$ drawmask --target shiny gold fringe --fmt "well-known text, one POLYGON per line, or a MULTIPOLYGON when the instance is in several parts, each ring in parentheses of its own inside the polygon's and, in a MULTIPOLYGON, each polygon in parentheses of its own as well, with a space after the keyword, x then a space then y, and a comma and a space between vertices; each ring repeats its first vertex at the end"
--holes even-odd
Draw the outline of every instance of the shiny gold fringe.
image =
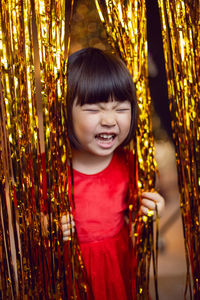
MULTIPOLYGON (((102 1, 96 0, 96 5, 100 18, 106 29, 108 35, 108 39, 115 52, 117 52, 125 62, 133 78, 135 84, 139 110, 139 116, 136 143, 131 143, 130 148, 135 157, 135 169, 130 170, 132 173, 137 174, 135 178, 132 174, 131 178, 133 179, 130 188, 131 189, 135 188, 137 191, 130 192, 130 211, 138 211, 139 205, 140 192, 146 190, 150 191, 154 189, 155 182, 156 164, 154 158, 154 149, 152 133, 151 116, 151 102, 148 84, 147 49, 146 5, 144 0, 137 1, 125 0, 102 1)), ((149 271, 151 254, 154 253, 153 232, 153 226, 152 217, 141 220, 140 217, 135 223, 136 252, 138 264, 137 271, 137 299, 148 299, 149 293, 149 271)))
MULTIPOLYGON (((33 156, 35 155, 34 142, 30 145, 29 141, 35 138, 34 133, 35 127, 33 126, 31 131, 29 126, 30 120, 29 110, 32 111, 31 98, 28 87, 26 84, 28 74, 32 70, 26 71, 26 61, 30 67, 28 59, 26 59, 25 54, 23 30, 23 26, 27 26, 22 22, 24 12, 20 1, 1 1, 0 22, 1 60, 1 72, 2 90, 1 107, 2 107, 1 124, 4 135, 2 146, 5 150, 3 154, 2 160, 8 163, 1 169, 4 184, 2 194, 3 203, 2 201, 2 223, 7 222, 7 228, 3 227, 11 243, 5 243, 5 251, 7 258, 10 263, 9 274, 16 273, 15 281, 10 280, 10 275, 6 280, 11 283, 14 298, 17 295, 23 296, 27 293, 27 289, 31 274, 31 255, 29 260, 29 248, 27 244, 30 240, 29 231, 29 227, 32 220, 31 212, 32 204, 31 195, 33 187, 31 178, 32 174, 32 170, 33 156), (14 204, 14 196, 17 195, 18 202, 14 204), (30 205, 30 210, 25 209, 30 205), (3 105, 2 100, 5 100, 3 105), (7 220, 4 219, 7 215, 7 220), (19 209, 17 210, 17 204, 19 209)), ((24 10, 27 6, 24 2, 24 10)), ((7 292, 3 289, 3 294, 7 292)))
POLYGON ((69 263, 64 266, 63 249, 63 241, 60 222, 61 215, 69 210, 68 193, 67 159, 70 159, 70 151, 65 130, 65 105, 64 101, 66 94, 66 60, 68 56, 70 39, 70 25, 73 9, 73 1, 23 0, 0 0, 0 7, 0 131, 0 259, 0 297, 11 299, 63 299, 67 298, 76 299, 78 294, 84 299, 87 293, 87 287, 84 270, 76 237, 71 239, 67 246, 69 258, 69 263))
POLYGON ((199 99, 200 91, 200 14, 200 1, 182 1, 178 0, 168 1, 158 0, 159 5, 162 28, 163 45, 165 58, 165 66, 167 75, 168 91, 172 121, 173 137, 175 142, 180 194, 180 203, 182 215, 185 244, 187 267, 187 278, 185 296, 186 297, 188 286, 190 289, 190 299, 200 299, 200 228, 199 224, 200 220, 200 132, 200 103, 199 99), (193 285, 193 292, 191 291, 190 272, 192 273, 193 285))

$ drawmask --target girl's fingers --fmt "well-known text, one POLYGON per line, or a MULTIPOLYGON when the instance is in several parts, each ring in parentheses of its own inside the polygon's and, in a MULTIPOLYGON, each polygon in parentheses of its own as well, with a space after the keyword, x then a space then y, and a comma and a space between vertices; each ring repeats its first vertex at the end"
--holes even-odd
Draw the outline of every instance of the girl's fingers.
MULTIPOLYGON (((70 229, 63 231, 63 240, 66 241, 70 240, 71 236, 71 234, 70 229)), ((75 230, 74 226, 72 229, 72 236, 74 234, 75 230)))
POLYGON ((143 192, 142 194, 142 198, 146 198, 153 201, 157 203, 162 202, 164 199, 163 198, 159 193, 155 192, 143 192))
POLYGON ((146 199, 142 199, 141 204, 148 209, 153 210, 155 210, 156 206, 156 203, 154 201, 146 199))
POLYGON ((63 224, 67 223, 67 216, 65 215, 63 215, 61 219, 61 223, 63 224))
POLYGON ((69 223, 71 218, 71 223, 73 220, 73 218, 72 214, 66 214, 68 215, 63 215, 61 219, 61 222, 62 224, 69 223))
POLYGON ((63 224, 62 226, 62 230, 63 232, 69 230, 70 226, 67 224, 63 224))
POLYGON ((63 232, 63 237, 71 236, 70 235, 70 231, 68 230, 64 231, 63 232))
POLYGON ((63 241, 66 242, 70 240, 70 237, 68 236, 64 237, 63 235, 63 241))
POLYGON ((67 215, 63 215, 61 219, 62 228, 63 236, 63 241, 69 241, 72 233, 73 235, 75 231, 75 223, 73 219, 73 216, 72 215, 68 213, 67 215))
MULTIPOLYGON (((65 230, 63 232, 63 236, 70 236, 71 234, 70 229, 65 230)), ((75 231, 75 228, 72 228, 72 235, 75 231)))
MULTIPOLYGON (((69 230, 70 230, 70 224, 68 223, 64 224, 62 224, 62 230, 63 232, 69 230)), ((75 224, 73 221, 71 225, 73 231, 73 228, 74 230, 75 224)))
POLYGON ((62 221, 61 219, 61 226, 63 226, 67 224, 69 227, 70 225, 70 223, 73 227, 75 224, 74 220, 75 219, 71 218, 71 223, 70 221, 70 220, 67 219, 62 221))
POLYGON ((165 200, 164 199, 159 193, 151 192, 143 192, 142 195, 141 205, 147 208, 145 211, 147 212, 147 209, 150 210, 156 211, 155 210, 157 204, 158 213, 160 216, 162 212, 163 212, 165 204, 165 200))
MULTIPOLYGON (((72 215, 66 214, 68 215, 63 215, 61 218, 61 225, 63 236, 63 241, 67 241, 71 238, 71 234, 74 234, 75 232, 75 223, 72 215)), ((48 216, 47 216, 42 213, 41 214, 41 219, 42 231, 44 236, 48 236, 48 216)))
POLYGON ((143 215, 148 215, 149 211, 150 210, 146 207, 142 205, 140 207, 140 211, 142 214, 143 215))

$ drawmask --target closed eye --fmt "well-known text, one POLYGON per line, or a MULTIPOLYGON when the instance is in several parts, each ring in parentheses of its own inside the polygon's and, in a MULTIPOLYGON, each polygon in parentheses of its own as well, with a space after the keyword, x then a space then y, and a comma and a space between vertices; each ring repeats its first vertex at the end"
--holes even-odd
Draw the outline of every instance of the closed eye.
POLYGON ((128 108, 121 108, 123 109, 118 109, 115 111, 119 112, 123 112, 130 111, 130 109, 128 108))
POLYGON ((96 109, 83 109, 83 111, 92 112, 98 112, 100 110, 96 109))

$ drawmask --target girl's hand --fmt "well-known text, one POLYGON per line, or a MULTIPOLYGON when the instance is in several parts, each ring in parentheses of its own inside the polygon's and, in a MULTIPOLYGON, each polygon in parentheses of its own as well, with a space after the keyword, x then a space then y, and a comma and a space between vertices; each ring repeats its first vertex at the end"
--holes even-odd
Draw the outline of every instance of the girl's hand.
POLYGON ((71 237, 70 226, 70 217, 71 219, 72 234, 74 234, 75 230, 75 225, 72 214, 68 213, 67 215, 62 216, 61 220, 62 226, 63 237, 63 241, 69 241, 71 237))
POLYGON ((154 192, 143 192, 141 196, 142 196, 141 204, 140 208, 140 212, 145 215, 147 215, 151 214, 155 216, 156 214, 156 206, 157 204, 158 215, 161 216, 161 215, 164 210, 165 205, 165 201, 163 197, 158 193, 154 192))

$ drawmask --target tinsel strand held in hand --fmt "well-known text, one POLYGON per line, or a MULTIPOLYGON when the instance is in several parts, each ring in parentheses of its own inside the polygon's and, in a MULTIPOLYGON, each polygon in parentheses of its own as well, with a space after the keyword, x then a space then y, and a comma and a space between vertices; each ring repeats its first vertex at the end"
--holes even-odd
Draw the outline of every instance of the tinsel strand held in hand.
POLYGON ((73 1, 0 0, 0 76, 1 81, 0 94, 0 132, 1 136, 0 151, 0 178, 2 182, 0 196, 1 200, 0 209, 0 244, 1 256, 0 269, 5 276, 0 276, 0 295, 13 299, 24 299, 30 297, 35 299, 68 298, 76 299, 77 294, 81 295, 82 299, 86 298, 87 290, 84 270, 77 242, 74 237, 67 247, 69 251, 69 263, 64 267, 63 250, 63 241, 60 220, 62 213, 69 209, 68 196, 67 157, 69 151, 64 128, 64 99, 66 95, 66 68, 64 62, 68 55, 70 26, 73 7, 73 1), (46 221, 48 225, 48 231, 43 227, 46 221))
POLYGON ((190 298, 195 300, 200 299, 200 228, 199 224, 200 220, 200 143, 200 103, 199 99, 200 91, 200 27, 199 23, 200 17, 200 1, 168 1, 158 0, 162 27, 163 44, 165 59, 165 66, 166 70, 172 122, 173 136, 175 144, 178 173, 178 178, 180 194, 180 204, 182 216, 186 255, 187 267, 187 277, 185 295, 186 298, 188 286, 191 291, 190 281, 190 272, 192 273, 193 285, 193 293, 190 293, 190 298))
MULTIPOLYGON (((130 164, 131 172, 137 176, 131 176, 132 181, 130 184, 130 216, 132 216, 132 211, 138 212, 140 194, 142 190, 154 190, 156 166, 154 158, 154 150, 150 112, 151 110, 150 106, 151 102, 148 84, 147 51, 146 7, 145 0, 135 1, 127 1, 123 0, 111 1, 101 1, 95 0, 96 5, 100 18, 106 29, 109 41, 115 52, 117 52, 125 62, 131 74, 136 85, 136 92, 139 110, 139 116, 136 141, 130 145, 130 155, 134 155, 135 159, 135 163, 132 167, 130 159, 130 164), (136 189, 132 193, 131 189, 136 189)), ((136 219, 135 226, 136 252, 138 264, 137 273, 137 299, 148 299, 149 289, 149 267, 151 255, 153 248, 152 242, 153 228, 153 224, 149 218, 142 218, 140 217, 136 219)))

